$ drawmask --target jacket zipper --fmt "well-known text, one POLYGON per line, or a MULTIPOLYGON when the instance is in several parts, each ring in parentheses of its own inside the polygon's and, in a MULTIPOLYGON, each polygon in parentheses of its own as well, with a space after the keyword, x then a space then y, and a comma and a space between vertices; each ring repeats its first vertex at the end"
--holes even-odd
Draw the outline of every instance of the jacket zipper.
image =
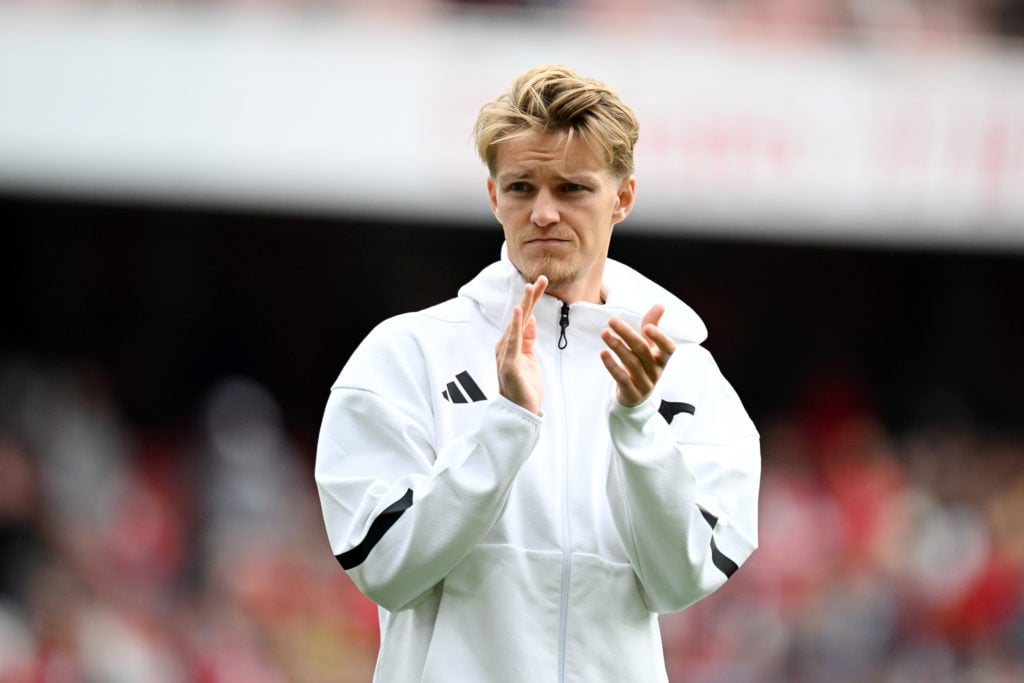
MULTIPOLYGON (((565 679, 565 656, 571 572, 571 558, 572 540, 570 520, 569 487, 569 469, 570 463, 568 438, 568 429, 563 428, 562 463, 563 467, 562 486, 562 566, 558 645, 558 682, 563 683, 565 679)), ((560 333, 557 347, 563 351, 567 346, 566 332, 569 322, 569 305, 563 302, 559 321, 560 333)), ((559 385, 561 392, 561 414, 563 427, 566 423, 566 393, 564 389, 563 364, 562 352, 557 353, 558 362, 559 385)))
POLYGON ((566 330, 569 325, 569 305, 563 302, 561 308, 559 324, 560 332, 557 345, 560 350, 564 350, 567 346, 566 330))

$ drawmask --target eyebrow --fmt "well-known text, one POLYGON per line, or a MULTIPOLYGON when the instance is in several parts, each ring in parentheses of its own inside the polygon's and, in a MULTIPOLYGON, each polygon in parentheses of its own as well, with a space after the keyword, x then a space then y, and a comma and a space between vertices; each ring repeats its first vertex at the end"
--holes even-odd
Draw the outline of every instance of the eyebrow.
POLYGON ((498 182, 502 184, 509 182, 533 178, 532 174, 528 172, 519 173, 513 174, 512 173, 500 175, 497 178, 498 182))
MULTIPOLYGON (((594 184, 597 180, 597 174, 589 172, 584 172, 570 176, 558 174, 554 178, 560 182, 564 182, 588 185, 594 184)), ((534 179, 534 174, 528 171, 517 173, 511 173, 499 175, 497 179, 498 183, 502 185, 511 182, 534 179)))

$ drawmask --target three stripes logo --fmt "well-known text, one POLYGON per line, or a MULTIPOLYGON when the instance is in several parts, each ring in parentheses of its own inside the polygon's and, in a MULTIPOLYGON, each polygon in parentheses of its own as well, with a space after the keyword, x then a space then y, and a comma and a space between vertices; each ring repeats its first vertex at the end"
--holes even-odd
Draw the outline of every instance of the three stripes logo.
POLYGON ((483 401, 487 399, 482 391, 466 370, 457 374, 454 381, 448 382, 446 390, 441 391, 444 399, 456 404, 483 401))

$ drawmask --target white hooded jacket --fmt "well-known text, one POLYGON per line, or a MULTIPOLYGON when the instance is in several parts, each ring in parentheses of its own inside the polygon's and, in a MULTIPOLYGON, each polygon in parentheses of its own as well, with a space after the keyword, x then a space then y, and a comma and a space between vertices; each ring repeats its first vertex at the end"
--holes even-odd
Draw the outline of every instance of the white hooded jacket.
POLYGON ((537 354, 545 378, 541 418, 498 395, 494 347, 522 294, 524 281, 503 253, 502 260, 486 268, 446 303, 383 321, 358 347, 331 390, 319 439, 315 472, 332 552, 358 587, 380 606, 381 643, 375 678, 379 682, 667 681, 656 614, 682 609, 717 589, 756 548, 760 463, 758 434, 735 393, 703 346, 706 328, 689 306, 635 271, 610 259, 605 263, 605 305, 578 303, 567 306, 547 294, 536 304, 537 354), (660 325, 678 345, 651 397, 634 408, 617 404, 614 383, 600 359, 600 332, 616 314, 635 328, 654 302, 667 306, 660 325))

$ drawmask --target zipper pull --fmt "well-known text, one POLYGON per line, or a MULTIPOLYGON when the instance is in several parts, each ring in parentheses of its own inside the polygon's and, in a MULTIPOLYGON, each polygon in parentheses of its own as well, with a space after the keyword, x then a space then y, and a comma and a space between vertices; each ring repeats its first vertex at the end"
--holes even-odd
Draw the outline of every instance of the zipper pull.
POLYGON ((560 350, 565 349, 567 346, 566 330, 569 325, 569 304, 562 302, 561 313, 559 322, 560 332, 557 345, 560 350))

